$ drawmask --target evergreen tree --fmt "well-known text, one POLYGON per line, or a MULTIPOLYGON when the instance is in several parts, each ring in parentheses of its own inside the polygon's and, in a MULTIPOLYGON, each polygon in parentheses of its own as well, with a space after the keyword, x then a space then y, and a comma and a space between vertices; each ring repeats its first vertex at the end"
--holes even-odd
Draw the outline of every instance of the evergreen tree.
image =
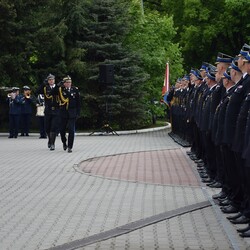
POLYGON ((90 18, 86 24, 86 29, 84 47, 86 50, 86 60, 88 64, 89 84, 89 88, 90 92, 86 99, 91 103, 97 103, 91 113, 97 114, 96 120, 101 117, 101 124, 107 120, 115 127, 121 129, 131 129, 145 126, 148 121, 145 109, 144 100, 145 81, 148 77, 142 70, 140 66, 140 59, 138 55, 130 51, 123 43, 124 38, 130 30, 129 19, 129 6, 128 1, 104 0, 93 0, 87 8, 88 15, 90 18), (100 64, 109 64, 114 65, 114 83, 110 84, 104 84, 98 81, 99 67, 100 64))
POLYGON ((19 86, 23 84, 28 84, 30 83, 27 76, 30 72, 31 68, 29 62, 30 49, 32 46, 32 32, 34 31, 33 20, 29 17, 31 17, 31 12, 35 5, 35 1, 31 0, 26 2, 19 1, 1 0, 0 3, 0 14, 1 12, 0 21, 1 25, 0 31, 1 39, 0 43, 1 47, 0 58, 0 71, 3 85, 14 85, 19 86))

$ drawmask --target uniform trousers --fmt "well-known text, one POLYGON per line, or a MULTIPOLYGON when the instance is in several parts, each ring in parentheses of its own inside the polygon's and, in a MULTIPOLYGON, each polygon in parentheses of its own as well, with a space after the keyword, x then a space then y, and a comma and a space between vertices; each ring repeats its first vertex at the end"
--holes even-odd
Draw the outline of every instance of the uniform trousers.
POLYGON ((238 208, 240 208, 242 199, 242 194, 240 191, 240 177, 239 172, 237 168, 236 160, 234 152, 232 151, 230 146, 228 145, 223 145, 223 159, 225 164, 225 168, 227 173, 227 178, 228 178, 227 182, 230 189, 229 199, 231 200, 233 205, 238 208))
POLYGON ((237 170, 239 177, 239 182, 238 189, 239 197, 241 200, 241 211, 244 211, 245 209, 246 204, 245 203, 247 195, 247 176, 245 176, 245 169, 244 164, 245 160, 241 157, 241 153, 237 153, 239 152, 235 153, 236 164, 237 166, 237 170))
POLYGON ((206 131, 203 132, 204 150, 204 159, 207 164, 207 171, 210 177, 210 178, 215 179, 216 175, 216 162, 215 151, 215 147, 212 141, 211 137, 211 133, 206 131))
POLYGON ((215 150, 216 166, 216 180, 222 184, 222 186, 225 180, 225 168, 224 163, 222 159, 222 155, 221 153, 220 146, 216 145, 215 146, 215 150))
POLYGON ((9 117, 9 133, 10 137, 17 137, 18 135, 19 127, 20 119, 20 115, 18 114, 10 114, 9 117))
POLYGON ((74 139, 75 135, 75 128, 76 118, 72 118, 62 117, 61 120, 61 125, 60 130, 61 140, 63 144, 66 144, 67 140, 66 137, 66 133, 68 127, 68 148, 73 148, 74 139))
POLYGON ((20 129, 22 134, 27 134, 31 131, 30 130, 31 114, 21 114, 20 119, 20 129))
POLYGON ((51 133, 56 133, 56 135, 59 131, 60 117, 58 112, 51 114, 45 114, 45 129, 47 134, 49 135, 51 133))
POLYGON ((196 123, 195 122, 194 131, 193 129, 194 135, 194 139, 195 143, 194 141, 195 147, 195 153, 197 157, 197 158, 201 159, 202 157, 202 148, 201 137, 200 132, 196 123))
POLYGON ((250 218, 250 165, 246 165, 246 163, 243 168, 244 175, 245 181, 245 189, 243 203, 243 213, 246 217, 250 218))
POLYGON ((40 135, 41 137, 45 137, 46 136, 45 125, 45 120, 44 116, 38 116, 39 123, 39 127, 40 135))

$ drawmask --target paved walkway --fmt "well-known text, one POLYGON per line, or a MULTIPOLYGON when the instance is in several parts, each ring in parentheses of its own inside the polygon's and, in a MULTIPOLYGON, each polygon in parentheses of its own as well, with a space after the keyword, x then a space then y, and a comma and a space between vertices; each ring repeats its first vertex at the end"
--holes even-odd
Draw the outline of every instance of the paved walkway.
POLYGON ((77 136, 72 154, 63 151, 61 143, 58 136, 56 143, 56 150, 52 152, 47 149, 47 141, 40 139, 35 135, 13 139, 9 139, 4 135, 0 136, 0 250, 77 249, 85 250, 98 249, 149 249, 181 249, 250 249, 250 239, 241 239, 235 231, 239 226, 232 225, 210 197, 219 190, 209 188, 200 183, 196 168, 186 155, 186 148, 182 148, 174 142, 168 135, 168 129, 151 132, 103 136, 77 136))

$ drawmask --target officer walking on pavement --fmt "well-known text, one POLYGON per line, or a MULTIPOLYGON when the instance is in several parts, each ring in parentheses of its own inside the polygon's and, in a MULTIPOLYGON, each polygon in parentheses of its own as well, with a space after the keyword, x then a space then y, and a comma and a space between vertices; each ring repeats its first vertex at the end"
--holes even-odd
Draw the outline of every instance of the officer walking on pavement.
POLYGON ((45 127, 48 138, 48 147, 51 151, 55 150, 55 144, 56 136, 59 130, 60 117, 59 108, 60 101, 59 97, 58 88, 55 83, 55 76, 51 74, 50 73, 42 85, 40 85, 39 90, 38 88, 37 94, 43 94, 45 99, 45 112, 44 110, 45 118, 45 127))
POLYGON ((72 86, 72 81, 70 76, 68 76, 63 79, 63 84, 60 88, 59 86, 60 105, 60 109, 61 125, 60 130, 61 140, 63 144, 63 149, 66 150, 68 149, 68 152, 71 153, 72 151, 74 141, 75 133, 75 125, 77 117, 80 115, 80 97, 78 88, 74 86, 72 86), (67 126, 68 128, 68 142, 67 144, 66 134, 67 126))

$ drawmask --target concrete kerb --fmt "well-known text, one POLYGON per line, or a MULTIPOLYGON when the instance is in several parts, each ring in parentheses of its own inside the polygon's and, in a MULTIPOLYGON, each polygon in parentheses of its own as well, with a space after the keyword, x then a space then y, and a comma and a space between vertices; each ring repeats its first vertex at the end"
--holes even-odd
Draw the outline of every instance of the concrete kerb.
MULTIPOLYGON (((163 130, 171 127, 171 124, 169 123, 165 123, 167 124, 166 126, 151 128, 142 129, 134 130, 118 131, 116 131, 118 135, 123 135, 132 134, 143 133, 157 131, 163 130)), ((100 131, 101 132, 95 132, 91 135, 108 135, 111 133, 105 133, 104 131, 104 133, 100 131)), ((81 133, 76 133, 76 135, 83 136, 90 135, 90 133, 83 133, 79 132, 81 133)))
MULTIPOLYGON (((167 124, 166 126, 151 128, 141 129, 135 130, 117 131, 116 131, 118 135, 124 135, 133 134, 144 133, 149 132, 158 131, 170 128, 171 126, 171 124, 169 123, 165 123, 167 124)), ((92 133, 90 132, 76 132, 75 136, 88 136, 92 133)), ((102 132, 100 131, 101 132, 96 131, 98 132, 95 132, 91 135, 110 135, 110 133, 102 132)), ((0 132, 0 137, 8 136, 9 134, 5 132, 1 133, 0 132)), ((39 133, 30 133, 30 136, 34 136, 39 137, 39 133)))

